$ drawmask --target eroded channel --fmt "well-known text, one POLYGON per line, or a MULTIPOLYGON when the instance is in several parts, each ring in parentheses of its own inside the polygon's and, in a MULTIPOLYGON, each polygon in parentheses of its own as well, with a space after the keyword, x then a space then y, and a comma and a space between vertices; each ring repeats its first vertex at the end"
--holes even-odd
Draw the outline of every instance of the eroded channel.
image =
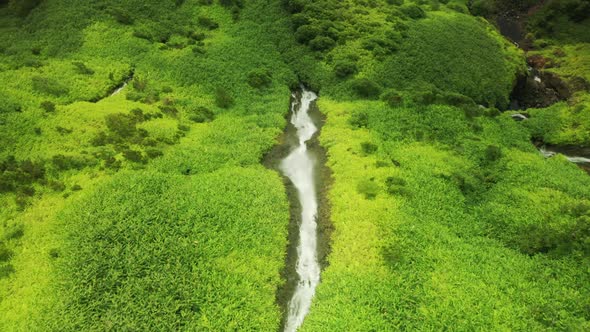
POLYGON ((330 174, 325 164, 326 155, 324 149, 318 144, 317 136, 324 120, 315 103, 318 95, 302 87, 300 91, 292 93, 289 123, 281 139, 281 144, 277 145, 265 158, 264 163, 267 167, 275 169, 283 175, 291 207, 291 220, 289 232, 289 244, 283 276, 287 283, 278 291, 277 300, 284 312, 281 330, 290 332, 295 331, 300 327, 310 309, 316 288, 320 281, 320 273, 325 264, 325 259, 329 249, 329 236, 331 232, 331 224, 329 220, 329 208, 326 196, 326 191, 329 184, 330 174))

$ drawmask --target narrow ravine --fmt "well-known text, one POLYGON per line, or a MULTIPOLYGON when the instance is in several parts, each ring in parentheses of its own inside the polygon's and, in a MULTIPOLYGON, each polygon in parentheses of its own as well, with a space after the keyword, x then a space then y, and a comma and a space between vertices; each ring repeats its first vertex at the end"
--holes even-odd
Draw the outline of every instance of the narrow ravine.
POLYGON ((301 217, 299 229, 299 241, 297 249, 296 271, 299 279, 292 296, 288 303, 284 332, 296 331, 301 325, 305 317, 309 311, 316 287, 320 281, 320 267, 318 256, 317 220, 318 212, 318 198, 316 192, 316 187, 314 179, 315 161, 312 155, 308 150, 307 144, 318 130, 308 112, 313 101, 317 100, 317 95, 303 88, 299 103, 296 98, 291 106, 292 110, 291 123, 295 128, 298 139, 298 143, 288 156, 281 161, 280 169, 285 176, 290 179, 296 190, 301 209, 301 217))

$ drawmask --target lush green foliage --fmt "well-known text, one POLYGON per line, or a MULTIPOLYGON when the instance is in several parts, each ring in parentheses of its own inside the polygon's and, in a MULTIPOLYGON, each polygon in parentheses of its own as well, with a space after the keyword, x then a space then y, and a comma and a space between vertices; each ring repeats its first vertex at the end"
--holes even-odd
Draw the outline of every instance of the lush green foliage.
POLYGON ((178 329, 187 328, 277 330, 282 316, 275 302, 275 290, 281 283, 279 272, 284 262, 288 213, 284 191, 277 174, 260 169, 260 161, 284 126, 294 74, 284 63, 273 41, 284 37, 265 34, 282 12, 279 3, 269 6, 261 2, 221 4, 195 1, 144 2, 138 1, 77 3, 72 1, 44 0, 23 19, 17 16, 16 3, 0 8, 0 82, 0 188, 0 312, 0 330, 178 329), (126 254, 114 251, 114 238, 126 254))
POLYGON ((590 326, 584 313, 588 304, 590 279, 587 273, 590 234, 588 230, 589 177, 574 165, 561 158, 545 160, 529 142, 527 131, 507 115, 498 117, 470 116, 453 107, 439 105, 391 108, 383 102, 335 102, 324 97, 320 102, 320 109, 327 114, 327 122, 322 130, 321 143, 327 147, 334 181, 330 194, 335 231, 331 255, 309 315, 304 324, 303 331, 366 330, 504 330, 584 329, 590 326), (366 141, 379 147, 374 153, 367 154, 364 147, 366 141))
POLYGON ((283 263, 286 238, 285 222, 288 218, 285 195, 277 176, 259 168, 250 169, 234 168, 194 177, 150 172, 122 173, 78 200, 60 215, 60 229, 66 233, 66 245, 59 249, 59 294, 63 294, 49 319, 44 322, 52 330, 70 331, 87 330, 154 330, 237 329, 274 330, 279 326, 280 314, 274 300, 274 292, 281 282, 278 273, 283 263))
MULTIPOLYGON (((275 143, 285 125, 290 91, 302 81, 321 94, 320 108, 328 117, 320 135, 334 179, 329 195, 333 225, 332 251, 303 331, 476 330, 589 330, 590 177, 560 156, 545 160, 529 142, 532 137, 555 143, 588 143, 588 98, 583 91, 568 102, 529 112, 530 120, 517 123, 497 110, 505 107, 517 73, 524 71, 522 54, 483 19, 468 14, 494 15, 510 4, 526 9, 530 1, 317 0, 261 1, 255 0, 119 1, 13 0, 0 2, 0 222, 0 331, 154 330, 277 330, 282 316, 275 298, 286 251, 289 210, 283 185, 277 173, 263 169, 259 160, 275 143)), ((553 0, 529 22, 539 37, 537 53, 554 58, 552 71, 573 82, 580 78, 590 81, 587 44, 563 45, 557 41, 579 42, 587 39, 584 1, 553 0)))

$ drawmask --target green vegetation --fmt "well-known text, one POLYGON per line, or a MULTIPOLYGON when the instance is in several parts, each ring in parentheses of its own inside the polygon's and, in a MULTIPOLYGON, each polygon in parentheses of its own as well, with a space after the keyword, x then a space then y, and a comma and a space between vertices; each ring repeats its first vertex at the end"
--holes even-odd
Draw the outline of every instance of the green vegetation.
POLYGON ((280 4, 269 6, 252 1, 249 6, 191 2, 97 2, 90 4, 55 0, 43 2, 23 15, 15 1, 0 7, 2 39, 0 43, 0 203, 0 331, 139 329, 202 329, 277 330, 282 316, 275 299, 287 244, 288 208, 283 185, 276 173, 262 169, 260 161, 284 126, 294 74, 284 63, 274 45, 274 36, 263 34, 281 12, 280 4), (127 81, 127 85, 115 95, 111 94, 127 81), (240 8, 237 22, 234 5, 240 8), (261 13, 270 21, 258 20, 261 13))
POLYGON ((334 183, 329 196, 332 203, 332 219, 335 229, 331 254, 310 313, 303 326, 303 331, 368 330, 504 330, 587 329, 590 325, 585 314, 588 304, 590 279, 584 267, 589 265, 588 201, 590 178, 574 165, 561 158, 544 159, 529 142, 528 133, 507 115, 496 117, 470 117, 456 107, 441 105, 391 108, 385 103, 376 101, 345 103, 332 100, 324 96, 319 107, 327 116, 320 143, 328 148, 328 165, 333 170, 334 183), (365 153, 367 140, 379 147, 373 154, 365 153))
POLYGON ((333 176, 327 191, 334 230, 328 262, 302 331, 483 330, 590 330, 590 177, 560 155, 545 160, 531 143, 532 138, 555 144, 590 145, 590 80, 587 1, 551 0, 533 10, 527 26, 533 49, 527 53, 543 58, 541 70, 563 77, 573 97, 543 109, 525 110, 530 119, 516 123, 505 110, 517 77, 526 72, 524 53, 502 37, 488 20, 510 9, 526 10, 538 2, 497 0, 323 0, 247 1, 237 0, 125 1, 0 0, 0 307, 0 331, 189 330, 273 331, 280 328, 283 314, 275 296, 284 281, 290 212, 284 183, 277 172, 262 168, 261 158, 276 145, 285 127, 291 91, 303 83, 320 94, 319 109, 327 116, 319 138, 333 176))

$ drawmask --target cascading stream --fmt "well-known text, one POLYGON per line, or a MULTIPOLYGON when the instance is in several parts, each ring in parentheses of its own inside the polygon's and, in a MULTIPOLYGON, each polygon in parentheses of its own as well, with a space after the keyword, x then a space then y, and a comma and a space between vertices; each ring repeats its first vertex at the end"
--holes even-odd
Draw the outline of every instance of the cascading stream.
POLYGON ((314 177, 315 162, 308 150, 307 143, 318 130, 308 113, 311 103, 318 98, 315 93, 302 88, 301 102, 293 101, 291 122, 296 129, 300 144, 281 162, 280 168, 284 175, 289 178, 297 190, 301 208, 301 224, 299 230, 299 244, 297 248, 297 258, 296 269, 299 279, 293 295, 288 304, 288 313, 285 328, 285 332, 295 332, 301 325, 305 317, 309 311, 316 287, 320 280, 320 267, 317 252, 317 226, 318 202, 314 177))

